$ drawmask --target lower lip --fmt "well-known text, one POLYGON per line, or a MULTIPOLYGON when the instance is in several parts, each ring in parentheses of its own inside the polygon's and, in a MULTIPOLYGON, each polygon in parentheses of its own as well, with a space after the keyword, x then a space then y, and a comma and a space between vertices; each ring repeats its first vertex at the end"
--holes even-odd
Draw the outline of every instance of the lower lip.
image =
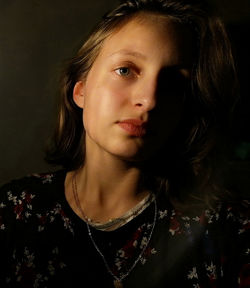
POLYGON ((129 135, 137 137, 143 137, 146 133, 146 129, 142 125, 140 126, 135 125, 130 123, 124 122, 120 122, 119 125, 122 129, 126 131, 129 135))

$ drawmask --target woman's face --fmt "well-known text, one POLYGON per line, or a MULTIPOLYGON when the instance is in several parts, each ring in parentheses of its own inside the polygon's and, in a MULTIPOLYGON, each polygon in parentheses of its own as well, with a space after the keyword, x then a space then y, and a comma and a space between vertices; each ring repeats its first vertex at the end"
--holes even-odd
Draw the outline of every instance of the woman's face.
POLYGON ((86 155, 94 153, 109 154, 130 161, 138 161, 153 155, 166 142, 177 127, 180 120, 183 108, 183 99, 185 86, 189 79, 192 62, 192 48, 191 37, 188 30, 160 16, 147 14, 142 18, 134 18, 113 33, 105 40, 100 52, 87 76, 86 80, 77 83, 74 90, 74 99, 78 106, 84 108, 83 121, 86 132, 86 155))

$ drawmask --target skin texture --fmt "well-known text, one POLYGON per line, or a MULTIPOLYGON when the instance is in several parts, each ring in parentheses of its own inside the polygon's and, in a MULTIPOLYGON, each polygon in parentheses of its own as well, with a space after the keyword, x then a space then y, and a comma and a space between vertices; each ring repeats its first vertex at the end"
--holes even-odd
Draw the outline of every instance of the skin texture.
MULTIPOLYGON (((146 188, 138 191, 141 175, 140 169, 134 164, 141 161, 153 155, 169 138, 180 122, 183 109, 184 86, 190 76, 190 69, 192 62, 192 46, 190 35, 184 28, 163 17, 149 14, 133 19, 115 31, 105 40, 102 48, 85 80, 77 82, 74 89, 73 97, 76 104, 84 110, 83 117, 83 122, 86 133, 86 158, 83 168, 78 171, 77 180, 80 201, 85 212, 88 217, 103 220, 121 215, 140 201, 148 192, 146 188), (132 124, 124 123, 129 119, 133 119, 132 124), (137 123, 143 123, 143 128, 138 128, 137 123)), ((73 203, 71 188, 66 196, 74 211, 78 211, 73 203)), ((70 180, 73 175, 69 173, 66 179, 66 187, 70 187, 70 180)))

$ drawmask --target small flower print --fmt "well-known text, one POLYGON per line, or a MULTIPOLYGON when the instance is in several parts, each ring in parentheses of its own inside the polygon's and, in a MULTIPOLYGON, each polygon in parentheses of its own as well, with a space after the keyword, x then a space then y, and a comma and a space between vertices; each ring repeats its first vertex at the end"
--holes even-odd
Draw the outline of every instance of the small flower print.
POLYGON ((38 227, 38 231, 40 232, 44 231, 44 229, 47 223, 51 223, 54 222, 55 218, 59 216, 62 219, 64 227, 68 230, 73 234, 74 234, 74 229, 73 231, 72 225, 70 220, 67 216, 59 203, 56 203, 54 207, 55 208, 53 208, 47 212, 46 211, 43 215, 38 213, 36 215, 38 219, 39 224, 38 227))
POLYGON ((200 221, 200 217, 198 216, 194 217, 191 219, 196 222, 199 222, 200 221))
POLYGON ((37 178, 41 179, 43 184, 47 183, 51 183, 53 179, 54 175, 55 174, 34 174, 30 175, 33 176, 37 178))
POLYGON ((168 210, 161 211, 160 209, 159 214, 159 219, 162 219, 168 215, 168 210))
POLYGON ((15 215, 16 213, 16 219, 21 220, 29 218, 31 216, 32 206, 31 204, 32 200, 32 199, 36 196, 32 194, 25 191, 22 192, 19 199, 17 196, 13 196, 11 191, 10 191, 6 194, 8 194, 8 200, 12 202, 13 204, 13 211, 15 215))
POLYGON ((181 217, 182 220, 186 221, 190 221, 190 218, 186 216, 185 217, 181 217))
POLYGON ((239 286, 241 288, 246 288, 250 287, 250 264, 245 264, 241 269, 238 280, 239 286))
POLYGON ((0 209, 3 208, 7 207, 6 206, 2 201, 0 204, 0 209))
POLYGON ((187 279, 193 279, 194 278, 198 279, 198 276, 196 268, 197 267, 193 267, 191 271, 189 272, 187 277, 189 278, 187 279))
POLYGON ((143 237, 141 242, 140 249, 142 249, 146 246, 148 242, 148 238, 147 237, 143 237))
POLYGON ((248 219, 244 219, 246 220, 243 220, 241 224, 241 228, 239 229, 238 234, 242 234, 248 230, 250 229, 250 220, 248 219))
MULTIPOLYGON (((122 272, 123 269, 125 269, 130 261, 134 261, 133 257, 134 257, 135 250, 138 249, 138 244, 141 251, 143 250, 148 243, 150 230, 152 229, 152 223, 146 223, 142 225, 135 231, 135 232, 130 240, 126 242, 126 244, 115 253, 114 266, 112 270, 114 274, 118 274, 122 272)), ((141 256, 139 260, 142 264, 145 264, 148 258, 152 255, 157 253, 156 249, 155 248, 147 247, 141 256)))
POLYGON ((211 264, 207 265, 205 262, 205 266, 207 273, 207 275, 212 285, 213 283, 214 285, 216 278, 217 280, 216 267, 213 263, 212 261, 211 264))
POLYGON ((177 233, 180 234, 180 224, 176 218, 171 218, 170 222, 170 226, 169 231, 173 236, 177 233))
POLYGON ((157 250, 155 248, 147 247, 142 256, 140 260, 143 265, 146 263, 147 259, 148 258, 152 255, 156 254, 157 252, 157 250))

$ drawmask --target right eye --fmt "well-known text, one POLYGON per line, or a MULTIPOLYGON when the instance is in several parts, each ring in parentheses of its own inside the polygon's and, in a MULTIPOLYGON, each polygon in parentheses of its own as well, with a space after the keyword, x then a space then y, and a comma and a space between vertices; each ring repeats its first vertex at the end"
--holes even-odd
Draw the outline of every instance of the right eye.
POLYGON ((115 70, 115 71, 119 76, 128 77, 131 73, 131 69, 127 67, 121 67, 115 70))

